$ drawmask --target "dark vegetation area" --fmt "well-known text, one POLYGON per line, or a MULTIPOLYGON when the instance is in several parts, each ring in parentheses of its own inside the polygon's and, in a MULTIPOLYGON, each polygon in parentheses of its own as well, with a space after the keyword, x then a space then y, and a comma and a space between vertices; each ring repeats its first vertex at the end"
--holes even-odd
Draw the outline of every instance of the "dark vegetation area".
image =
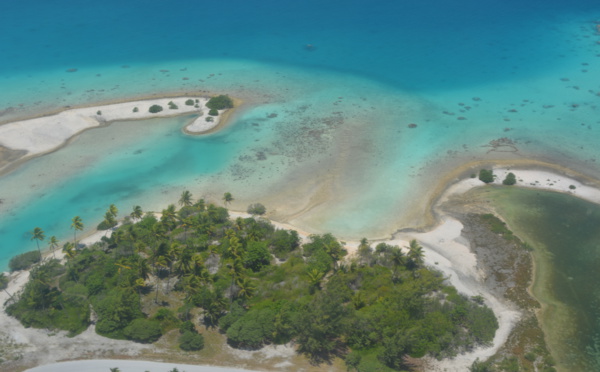
MULTIPOLYGON (((187 351, 200 350, 205 344, 197 326, 201 323, 208 327, 215 327, 225 334, 230 345, 237 348, 255 349, 267 344, 281 344, 294 341, 298 351, 315 363, 327 362, 336 357, 344 358, 349 370, 365 371, 410 370, 410 359, 430 355, 437 358, 447 357, 491 342, 498 326, 494 313, 479 301, 465 297, 446 284, 442 275, 424 266, 422 247, 414 240, 404 249, 382 243, 372 247, 366 239, 362 240, 357 254, 348 259, 344 244, 329 234, 311 236, 303 245, 296 231, 278 230, 267 220, 256 217, 230 220, 227 209, 193 199, 191 193, 184 191, 179 202, 180 210, 173 203, 162 211, 160 219, 135 207, 130 217, 108 238, 90 247, 75 249, 77 241, 66 243, 64 249, 68 258, 64 265, 52 258, 35 267, 25 288, 7 308, 8 313, 18 318, 25 326, 67 330, 72 336, 81 333, 91 324, 90 313, 96 314, 96 332, 106 337, 152 343, 168 332, 178 332, 179 347, 187 351)), ((116 207, 111 206, 105 216, 105 220, 116 214, 116 207)), ((224 203, 234 200, 230 193, 224 193, 224 203)))
POLYGON ((479 172, 479 180, 485 183, 490 183, 494 182, 495 176, 493 173, 493 170, 481 169, 479 172))
POLYGON ((9 268, 11 272, 21 270, 27 269, 37 263, 41 261, 41 254, 37 251, 30 251, 13 257, 9 262, 9 268))
POLYGON ((218 95, 220 96, 211 97, 206 104, 207 107, 212 110, 221 110, 231 108, 235 107, 234 106, 233 101, 229 96, 225 95, 218 95))
POLYGON ((163 107, 155 104, 156 105, 153 105, 149 108, 149 112, 152 113, 157 113, 163 111, 163 107))

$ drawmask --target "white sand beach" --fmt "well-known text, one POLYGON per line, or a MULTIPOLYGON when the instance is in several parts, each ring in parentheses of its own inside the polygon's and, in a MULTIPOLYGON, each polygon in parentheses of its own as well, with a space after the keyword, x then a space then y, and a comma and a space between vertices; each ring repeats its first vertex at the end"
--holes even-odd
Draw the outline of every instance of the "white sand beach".
MULTIPOLYGON (((496 314, 500 325, 492 346, 479 348, 454 358, 440 361, 430 361, 431 371, 465 371, 477 359, 484 360, 494 354, 506 341, 520 314, 509 302, 496 296, 484 286, 476 255, 471 252, 468 241, 461 236, 462 223, 438 211, 439 218, 438 225, 429 232, 405 232, 397 234, 385 243, 406 247, 411 239, 417 239, 424 248, 426 264, 441 271, 460 292, 470 296, 481 295, 496 314)), ((182 97, 130 102, 94 107, 68 110, 55 115, 0 125, 0 145, 13 149, 26 150, 29 156, 39 155, 53 150, 67 142, 69 138, 83 130, 118 120, 131 120, 176 114, 198 113, 205 108, 206 98, 182 97), (148 108, 154 104, 160 104, 165 109, 157 114, 148 113, 148 108), (198 99, 198 107, 184 105, 187 99, 198 99), (177 104, 179 110, 168 110, 170 100, 177 104)), ((1 311, 0 322, 3 326, 0 336, 23 351, 23 365, 44 365, 64 360, 84 358, 100 358, 112 355, 120 355, 134 357, 144 350, 150 350, 156 346, 136 344, 132 342, 107 339, 96 334, 93 326, 77 337, 69 338, 62 332, 54 333, 44 330, 23 328, 18 321, 1 311)), ((571 194, 595 203, 600 203, 600 190, 570 177, 547 170, 520 168, 498 167, 493 169, 497 177, 494 184, 500 184, 508 172, 516 173, 517 186, 549 190, 571 194)), ((434 209, 454 195, 461 194, 475 187, 486 187, 477 178, 466 178, 457 181, 446 188, 434 209)), ((123 360, 117 365, 107 365, 115 361, 87 361, 104 369, 118 366, 133 371, 163 368, 162 365, 129 361, 131 368, 123 360)), ((12 294, 19 292, 28 280, 29 273, 24 271, 9 274, 10 282, 7 291, 12 294)), ((203 115, 185 128, 190 132, 204 132, 218 126, 220 115, 208 125, 203 115)), ((30 371, 40 371, 71 370, 65 368, 83 368, 74 363, 35 368, 30 371)), ((81 242, 85 244, 92 244, 111 232, 91 232, 81 242)), ((344 243, 351 256, 356 252, 359 242, 352 241, 344 243)), ((230 218, 249 217, 247 213, 231 211, 230 218)), ((294 229, 294 226, 273 221, 277 228, 294 229)), ((184 365, 186 371, 218 371, 218 369, 194 369, 184 365)), ((0 302, 4 303, 10 298, 6 292, 0 292, 0 302)), ((298 231, 304 242, 308 239, 310 232, 298 231)))
MULTIPOLYGON (((428 360, 430 371, 465 371, 477 359, 484 360, 494 354, 506 341, 514 325, 521 315, 509 302, 496 296, 483 285, 483 274, 478 267, 477 258, 470 250, 468 241, 461 236, 462 224, 449 216, 441 215, 439 225, 433 230, 422 233, 400 233, 384 243, 406 247, 411 239, 417 239, 424 248, 426 264, 441 271, 451 284, 464 294, 471 296, 481 295, 497 316, 499 327, 491 346, 478 348, 471 352, 440 361, 428 360)), ((92 325, 85 333, 73 338, 68 338, 62 333, 53 334, 45 330, 23 328, 18 321, 1 312, 0 323, 4 325, 4 333, 16 344, 20 344, 29 356, 35 350, 35 356, 30 362, 41 365, 63 360, 116 354, 134 357, 145 349, 152 349, 153 345, 142 345, 127 341, 110 340, 96 334, 92 325)), ((520 186, 570 193, 593 202, 600 202, 600 190, 585 185, 574 179, 547 171, 533 170, 510 170, 516 174, 520 186), (569 187, 575 185, 575 190, 569 187)), ((459 181, 449 187, 437 204, 442 203, 453 195, 463 193, 475 187, 486 187, 479 179, 468 178, 459 181)), ((16 293, 27 283, 28 271, 10 273, 11 281, 7 289, 9 293, 16 293)), ((102 236, 109 236, 111 231, 100 231, 89 234, 80 241, 85 244, 91 244, 100 240, 102 236)), ((355 253, 359 242, 349 241, 344 243, 350 257, 355 253)), ((161 365, 131 362, 133 368, 140 368, 145 371, 150 367, 162 368, 161 365)), ((510 171, 506 168, 495 168, 494 173, 498 176, 495 183, 500 183, 505 174, 510 171)), ((232 219, 250 217, 248 213, 231 211, 230 215, 232 219)), ((311 233, 304 231, 298 231, 302 240, 306 242, 311 233)), ((293 226, 272 221, 276 227, 289 229, 293 226)), ((0 292, 0 300, 3 304, 9 298, 6 293, 0 292)), ((54 368, 70 368, 69 365, 56 364, 54 368)), ((33 369, 30 371, 54 371, 55 369, 33 369)), ((197 370, 185 367, 188 372, 197 370)))
POLYGON ((52 151, 63 145, 72 137, 84 130, 104 125, 115 121, 136 120, 187 114, 196 114, 200 116, 186 126, 185 133, 200 134, 211 130, 219 125, 224 110, 219 110, 219 116, 209 116, 206 104, 209 98, 203 97, 177 97, 125 102, 107 105, 83 108, 69 109, 53 115, 8 123, 0 126, 0 145, 13 150, 26 150, 28 157, 39 155, 52 151), (162 111, 153 114, 149 110, 152 105, 158 105, 162 107, 162 111), (177 108, 170 109, 170 102, 174 103, 177 108), (191 105, 186 104, 189 99, 195 103, 191 105))
POLYGON ((209 366, 202 366, 185 364, 165 363, 142 361, 120 360, 82 360, 80 361, 73 361, 50 364, 29 369, 25 372, 79 372, 83 371, 90 372, 105 372, 110 370, 110 368, 118 368, 123 372, 165 372, 172 371, 176 368, 180 372, 251 372, 250 370, 209 366))

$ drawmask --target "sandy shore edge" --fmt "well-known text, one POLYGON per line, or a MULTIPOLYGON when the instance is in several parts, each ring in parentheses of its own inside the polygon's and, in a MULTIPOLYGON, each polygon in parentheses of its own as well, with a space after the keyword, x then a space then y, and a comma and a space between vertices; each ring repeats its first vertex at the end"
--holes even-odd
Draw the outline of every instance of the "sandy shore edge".
MULTIPOLYGON (((118 121, 141 120, 186 115, 199 115, 183 128, 184 133, 191 135, 197 135, 215 132, 224 126, 235 109, 218 110, 218 116, 208 116, 209 109, 205 106, 210 97, 204 96, 179 96, 177 97, 158 97, 144 100, 124 101, 110 104, 71 108, 55 113, 51 113, 33 118, 10 122, 0 125, 0 148, 5 149, 4 153, 18 154, 18 156, 7 157, 0 165, 0 175, 10 171, 29 159, 56 151, 66 145, 70 140, 83 131, 102 126, 106 126, 118 121), (162 107, 162 111, 154 113, 149 112, 151 105, 158 105, 162 107), (186 104, 190 99, 193 105, 186 104)), ((244 103, 239 99, 234 99, 234 106, 239 107, 244 103)))
MULTIPOLYGON (((477 349, 472 352, 441 361, 431 361, 431 371, 465 371, 477 358, 483 360, 493 355, 505 342, 520 316, 517 310, 504 300, 498 298, 482 285, 482 274, 477 265, 477 257, 469 250, 469 242, 461 237, 462 223, 443 213, 438 207, 454 195, 462 194, 475 187, 486 187, 478 178, 471 178, 470 173, 482 168, 492 168, 497 176, 494 184, 500 184, 508 172, 514 172, 518 181, 516 186, 547 190, 565 193, 596 203, 600 203, 600 182, 590 177, 583 175, 561 166, 528 160, 499 162, 499 163, 481 162, 469 163, 448 173, 438 184, 430 201, 432 215, 433 228, 428 231, 418 231, 398 232, 386 243, 406 247, 411 239, 417 239, 425 249, 425 263, 441 271, 460 292, 470 296, 481 295, 497 316, 500 327, 497 332, 492 346, 477 349)), ((78 352, 66 347, 71 341, 63 335, 54 335, 51 339, 47 330, 23 329, 17 321, 1 312, 0 323, 7 325, 7 329, 14 342, 26 345, 26 349, 39 351, 48 350, 46 344, 50 342, 60 346, 52 348, 52 352, 38 360, 37 364, 45 364, 62 360, 79 358, 85 356, 85 350, 78 352)), ((136 355, 138 351, 149 346, 140 346, 128 341, 114 342, 94 334, 89 334, 89 330, 74 339, 82 338, 98 349, 106 348, 117 353, 132 353, 136 355)), ((28 271, 9 274, 11 281, 7 290, 11 293, 15 293, 22 289, 28 279, 28 271)), ((90 244, 99 240, 106 232, 92 232, 80 242, 90 244)), ((128 110, 132 113, 131 103, 125 104, 121 103, 114 114, 109 106, 110 115, 119 115, 119 110, 128 110)), ((345 246, 351 254, 355 252, 360 242, 348 241, 345 246)), ((84 109, 92 111, 92 115, 97 115, 97 110, 105 111, 107 106, 96 107, 84 109)), ((231 218, 249 216, 245 213, 230 211, 231 218)), ((296 229, 292 225, 273 222, 279 228, 296 229)), ((0 301, 4 302, 9 298, 3 291, 0 295, 0 301)), ((310 235, 306 232, 300 232, 304 240, 310 235)), ((174 98, 163 98, 168 101, 174 98)))

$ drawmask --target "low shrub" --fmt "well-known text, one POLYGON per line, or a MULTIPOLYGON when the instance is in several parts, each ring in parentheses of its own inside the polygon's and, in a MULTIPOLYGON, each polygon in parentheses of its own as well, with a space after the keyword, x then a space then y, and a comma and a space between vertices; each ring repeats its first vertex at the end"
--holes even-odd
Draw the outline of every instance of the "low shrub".
POLYGON ((154 104, 156 105, 153 105, 149 108, 149 112, 152 113, 157 113, 162 111, 163 110, 162 106, 158 105, 154 104))
POLYGON ((137 113, 139 111, 138 107, 134 107, 133 110, 134 113, 137 113))
POLYGON ((194 100, 190 99, 189 99, 185 101, 185 105, 192 106, 196 105, 195 104, 194 100))
POLYGON ((216 109, 210 109, 208 113, 209 115, 214 116, 218 116, 219 114, 218 110, 216 109))
POLYGON ((9 265, 10 271, 24 270, 29 268, 36 263, 41 262, 41 257, 40 253, 36 250, 37 251, 31 251, 15 256, 10 260, 9 265))
POLYGON ((480 180, 485 183, 490 183, 494 182, 494 177, 493 170, 481 169, 479 172, 479 180, 480 180))
POLYGON ((98 115, 102 115, 102 111, 98 110, 96 114, 98 115))
POLYGON ((503 181, 503 185, 513 185, 517 183, 516 178, 514 174, 509 172, 503 181))
POLYGON ((234 107, 233 106, 233 101, 229 96, 225 95, 218 95, 220 96, 211 97, 207 103, 206 102, 206 106, 210 109, 220 110, 230 108, 234 107))
POLYGON ((255 204, 250 204, 247 209, 247 213, 254 215, 264 215, 266 212, 266 207, 260 203, 253 203, 255 204))
POLYGON ((214 120, 214 118, 210 116, 208 116, 205 118, 206 122, 213 122, 214 120))
POLYGON ((197 333, 189 331, 185 331, 179 338, 179 345, 180 349, 187 351, 194 351, 202 349, 204 346, 204 339, 202 334, 197 333))
POLYGON ((178 106, 172 101, 171 101, 167 104, 169 105, 169 109, 178 109, 178 106))
POLYGON ((123 333, 127 338, 137 342, 144 343, 152 343, 158 340, 162 335, 161 327, 157 322, 150 320, 139 318, 132 321, 123 331, 123 333))

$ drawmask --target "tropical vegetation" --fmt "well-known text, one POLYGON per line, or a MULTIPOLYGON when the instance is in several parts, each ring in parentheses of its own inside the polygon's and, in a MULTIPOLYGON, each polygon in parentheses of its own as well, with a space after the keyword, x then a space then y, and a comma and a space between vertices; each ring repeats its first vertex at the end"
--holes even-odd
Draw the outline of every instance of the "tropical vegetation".
MULTIPOLYGON (((16 317, 26 326, 66 330, 75 336, 90 325, 91 310, 97 316, 95 331, 106 337, 152 343, 168 332, 178 332, 177 345, 181 350, 194 351, 204 347, 204 337, 199 333, 200 325, 217 328, 226 335, 228 344, 235 348, 256 349, 268 344, 281 344, 294 341, 298 351, 317 363, 326 362, 335 357, 345 358, 349 370, 407 370, 409 357, 417 358, 428 355, 438 358, 452 356, 478 345, 490 343, 498 326, 494 313, 479 301, 467 298, 445 283, 445 278, 440 273, 425 266, 423 249, 415 239, 406 248, 382 243, 373 246, 364 238, 355 255, 349 257, 343 243, 330 234, 312 235, 302 242, 297 232, 277 229, 267 220, 257 217, 230 219, 227 209, 192 197, 190 191, 184 191, 178 202, 180 209, 171 204, 161 212, 160 219, 149 213, 140 218, 141 208, 134 207, 135 220, 129 218, 108 237, 91 246, 78 249, 75 241, 65 243, 66 264, 52 258, 35 267, 25 288, 7 307, 7 312, 16 317)), ((234 198, 226 192, 222 200, 228 204, 234 198)), ((83 225, 80 220, 73 219, 75 226, 83 225)))
POLYGON ((481 169, 479 172, 479 180, 487 184, 487 183, 491 183, 494 182, 495 176, 493 173, 493 170, 481 169))
POLYGON ((210 98, 206 104, 206 105, 209 109, 220 110, 226 109, 235 107, 234 106, 233 101, 228 95, 218 95, 220 96, 215 96, 210 98))

